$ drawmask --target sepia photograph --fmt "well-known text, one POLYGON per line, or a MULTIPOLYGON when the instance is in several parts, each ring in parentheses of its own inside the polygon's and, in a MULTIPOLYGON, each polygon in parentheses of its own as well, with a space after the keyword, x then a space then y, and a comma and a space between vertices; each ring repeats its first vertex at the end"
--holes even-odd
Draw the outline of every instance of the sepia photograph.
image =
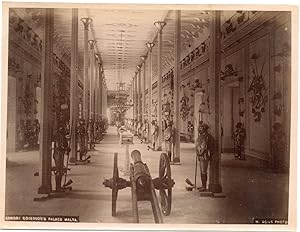
POLYGON ((2 26, 2 109, 1 131, 2 207, 1 228, 67 228, 112 229, 152 228, 200 230, 204 228, 225 229, 241 228, 291 231, 296 229, 296 113, 297 65, 294 61, 298 54, 298 8, 294 6, 267 6, 217 5, 199 5, 93 4, 15 3, 3 2, 2 26), (153 227, 155 224, 167 224, 162 227, 153 227))

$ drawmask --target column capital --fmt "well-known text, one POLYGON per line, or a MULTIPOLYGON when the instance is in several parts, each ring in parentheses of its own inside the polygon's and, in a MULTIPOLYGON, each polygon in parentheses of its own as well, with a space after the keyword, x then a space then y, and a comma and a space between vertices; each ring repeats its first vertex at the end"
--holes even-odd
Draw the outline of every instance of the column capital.
POLYGON ((148 56, 140 56, 143 61, 143 63, 144 63, 147 57, 148 56))
POLYGON ((94 54, 97 62, 99 66, 100 66, 102 62, 101 61, 101 54, 100 53, 96 53, 94 54))
POLYGON ((88 28, 90 24, 92 21, 92 19, 88 17, 86 18, 82 18, 80 19, 84 26, 84 29, 87 30, 88 30, 88 28))
POLYGON ((138 73, 141 69, 141 65, 137 65, 138 72, 137 70, 138 73))
POLYGON ((162 21, 158 21, 154 23, 154 25, 158 30, 159 34, 160 32, 161 34, 162 30, 166 24, 166 22, 162 21))
POLYGON ((88 44, 89 44, 91 50, 93 50, 96 43, 96 40, 88 40, 88 44))
POLYGON ((146 45, 150 53, 151 51, 152 53, 152 48, 156 45, 152 42, 147 42, 146 45))

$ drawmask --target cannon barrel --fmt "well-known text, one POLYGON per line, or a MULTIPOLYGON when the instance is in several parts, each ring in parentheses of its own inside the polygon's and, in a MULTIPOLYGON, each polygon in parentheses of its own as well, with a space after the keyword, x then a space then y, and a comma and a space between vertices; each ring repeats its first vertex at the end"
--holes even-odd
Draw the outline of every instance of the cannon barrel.
POLYGON ((133 161, 134 171, 133 175, 135 182, 136 180, 137 189, 143 188, 143 189, 147 190, 150 188, 151 178, 151 177, 148 170, 146 166, 142 161, 141 159, 141 155, 140 151, 136 150, 134 150, 133 152, 132 150, 131 156, 133 161))
POLYGON ((154 217, 155 223, 163 223, 161 212, 165 215, 169 215, 171 211, 172 195, 172 188, 175 183, 173 179, 171 179, 171 170, 168 156, 166 153, 162 153, 160 158, 159 169, 159 177, 152 180, 149 170, 146 164, 142 162, 141 155, 140 151, 134 149, 131 153, 132 161, 130 165, 130 181, 128 181, 119 177, 118 166, 118 153, 114 153, 113 177, 109 179, 105 179, 103 183, 104 186, 112 189, 112 216, 116 216, 116 203, 119 190, 127 187, 131 187, 132 199, 132 205, 134 221, 135 223, 139 223, 138 208, 137 201, 150 201, 154 217), (159 190, 160 195, 161 209, 158 201, 156 194, 155 189, 159 190))

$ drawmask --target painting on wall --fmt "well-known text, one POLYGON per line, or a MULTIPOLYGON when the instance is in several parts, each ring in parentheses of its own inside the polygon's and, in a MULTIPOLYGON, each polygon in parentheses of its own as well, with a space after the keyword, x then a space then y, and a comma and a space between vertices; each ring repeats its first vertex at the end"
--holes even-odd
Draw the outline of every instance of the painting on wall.
POLYGON ((266 110, 266 106, 268 99, 267 89, 266 86, 264 76, 264 70, 267 58, 266 55, 262 55, 258 53, 253 53, 251 56, 250 67, 251 73, 250 78, 250 85, 248 89, 249 95, 249 99, 251 106, 251 111, 254 121, 259 122, 261 119, 262 115, 266 110))
POLYGON ((266 35, 256 40, 249 44, 249 59, 248 68, 249 72, 248 89, 247 88, 248 93, 249 121, 249 131, 250 149, 260 152, 264 153, 268 153, 270 149, 270 135, 266 131, 269 127, 269 84, 270 76, 269 78, 270 56, 270 37, 268 33, 266 35))

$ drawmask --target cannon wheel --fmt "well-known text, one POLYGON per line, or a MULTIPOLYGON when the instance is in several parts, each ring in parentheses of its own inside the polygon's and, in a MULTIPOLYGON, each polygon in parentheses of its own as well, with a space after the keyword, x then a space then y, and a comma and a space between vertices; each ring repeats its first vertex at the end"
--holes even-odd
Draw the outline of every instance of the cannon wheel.
POLYGON ((118 153, 114 153, 114 160, 113 171, 113 175, 112 182, 113 180, 112 189, 112 216, 115 217, 116 215, 116 205, 118 193, 118 189, 117 182, 119 178, 118 165, 118 153))
POLYGON ((167 216, 170 215, 171 210, 172 198, 172 186, 171 171, 170 162, 167 154, 166 153, 162 153, 160 158, 159 169, 159 178, 161 183, 164 183, 164 189, 159 189, 160 193, 161 209, 163 214, 167 216))

